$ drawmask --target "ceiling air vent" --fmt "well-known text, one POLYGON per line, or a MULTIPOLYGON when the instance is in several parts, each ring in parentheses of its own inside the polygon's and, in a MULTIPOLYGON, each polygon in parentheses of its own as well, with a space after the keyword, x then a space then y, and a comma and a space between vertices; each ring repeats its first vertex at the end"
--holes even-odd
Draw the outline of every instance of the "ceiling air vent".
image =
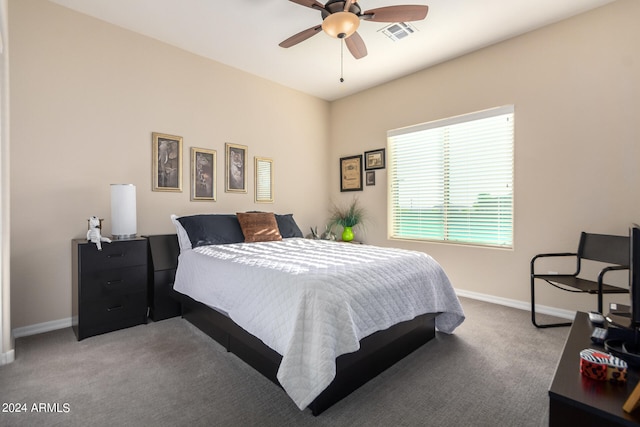
POLYGON ((379 30, 388 37, 394 41, 398 41, 405 38, 414 33, 418 30, 412 25, 409 23, 401 22, 391 24, 379 30))

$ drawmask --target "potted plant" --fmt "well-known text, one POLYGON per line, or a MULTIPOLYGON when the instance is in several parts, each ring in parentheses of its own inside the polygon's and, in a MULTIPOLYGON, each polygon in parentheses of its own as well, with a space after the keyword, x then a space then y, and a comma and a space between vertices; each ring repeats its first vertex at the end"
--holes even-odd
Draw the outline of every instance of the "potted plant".
POLYGON ((364 209, 360 206, 357 198, 354 198, 349 205, 340 207, 334 204, 331 211, 330 222, 331 226, 338 225, 343 227, 342 240, 346 242, 352 241, 354 237, 353 228, 364 221, 365 213, 364 209))

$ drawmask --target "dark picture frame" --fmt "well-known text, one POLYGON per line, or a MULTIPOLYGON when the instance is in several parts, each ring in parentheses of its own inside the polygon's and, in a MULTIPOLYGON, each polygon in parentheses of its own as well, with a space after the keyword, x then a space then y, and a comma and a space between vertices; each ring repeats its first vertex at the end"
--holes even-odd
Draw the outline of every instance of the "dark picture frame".
POLYGON ((182 153, 183 137, 153 132, 152 137, 152 191, 182 192, 182 153))
POLYGON ((375 186, 375 171, 366 171, 366 177, 365 181, 367 186, 375 186))
POLYGON ((247 180, 248 158, 248 146, 229 143, 225 143, 225 191, 231 193, 247 193, 247 180))
POLYGON ((340 158, 340 192, 353 191, 362 191, 363 188, 362 183, 363 179, 362 160, 363 159, 362 155, 356 155, 340 158))
POLYGON ((217 153, 215 150, 191 147, 191 201, 216 201, 217 173, 217 153))
POLYGON ((384 148, 368 151, 364 152, 365 160, 365 170, 369 170, 384 169, 386 166, 386 160, 385 155, 386 149, 384 148))

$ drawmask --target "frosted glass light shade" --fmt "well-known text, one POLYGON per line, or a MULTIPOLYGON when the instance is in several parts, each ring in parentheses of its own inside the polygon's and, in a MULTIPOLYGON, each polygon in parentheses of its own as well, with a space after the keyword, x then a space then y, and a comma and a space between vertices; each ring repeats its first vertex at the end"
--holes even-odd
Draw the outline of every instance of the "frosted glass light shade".
POLYGON ((322 25, 323 31, 332 37, 337 38, 347 38, 357 31, 360 21, 359 17, 353 13, 349 12, 336 12, 324 18, 322 25))
POLYGON ((117 240, 122 239, 128 239, 135 238, 137 232, 136 211, 136 189, 135 185, 129 184, 111 184, 111 219, 112 237, 117 240))

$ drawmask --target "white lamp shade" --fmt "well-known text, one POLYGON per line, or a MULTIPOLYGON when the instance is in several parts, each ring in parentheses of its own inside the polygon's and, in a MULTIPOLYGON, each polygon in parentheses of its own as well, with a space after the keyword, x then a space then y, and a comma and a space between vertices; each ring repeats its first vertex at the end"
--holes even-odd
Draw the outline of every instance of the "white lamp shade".
POLYGON ((137 232, 136 211, 136 189, 135 185, 129 184, 111 184, 111 221, 112 235, 114 239, 127 239, 134 238, 137 232))

